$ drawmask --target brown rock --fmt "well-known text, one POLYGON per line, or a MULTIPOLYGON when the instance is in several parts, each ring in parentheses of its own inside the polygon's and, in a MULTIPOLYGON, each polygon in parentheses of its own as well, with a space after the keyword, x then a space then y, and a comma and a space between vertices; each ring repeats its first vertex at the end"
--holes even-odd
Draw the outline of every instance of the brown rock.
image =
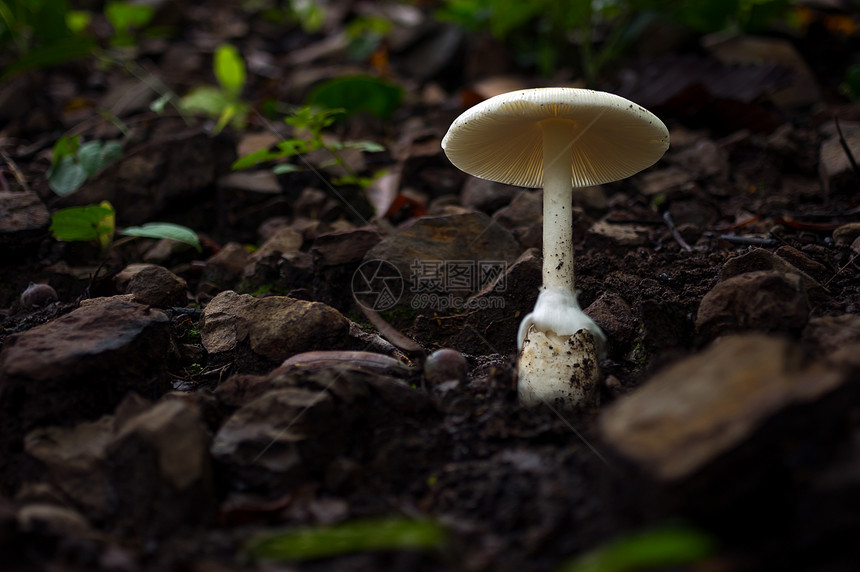
POLYGON ((248 250, 242 245, 236 242, 229 242, 216 253, 207 259, 202 281, 220 290, 233 288, 244 273, 246 266, 251 262, 251 256, 248 250))
POLYGON ((42 424, 72 424, 78 421, 96 418, 112 411, 128 392, 135 391, 143 395, 156 396, 164 392, 168 385, 164 358, 169 344, 168 320, 163 312, 117 298, 106 298, 96 300, 53 321, 8 338, 0 355, 0 432, 6 445, 18 440, 31 429, 42 424))
MULTIPOLYGON (((856 193, 856 177, 849 160, 837 134, 833 133, 831 137, 825 140, 821 145, 819 156, 819 173, 825 193, 856 193)), ((854 157, 860 157, 860 124, 847 122, 842 122, 840 125, 846 142, 854 157)))
POLYGON ((726 262, 721 270, 720 277, 723 281, 744 273, 759 271, 774 271, 786 274, 793 274, 799 277, 801 286, 807 291, 812 291, 823 288, 820 283, 791 261, 794 260, 809 267, 812 262, 801 252, 789 247, 781 247, 778 252, 783 254, 776 254, 761 248, 755 248, 744 254, 730 259, 726 262))
POLYGON ((126 294, 131 294, 132 301, 141 304, 163 308, 174 306, 184 307, 188 302, 186 281, 163 267, 149 264, 137 264, 126 267, 118 276, 118 281, 124 283, 123 289, 126 294))
POLYGON ((233 352, 244 346, 265 361, 280 362, 292 355, 313 349, 336 349, 346 342, 349 332, 349 323, 346 318, 330 306, 317 302, 309 302, 282 296, 273 296, 262 298, 225 291, 211 300, 202 313, 200 327, 203 345, 210 354, 233 352))
POLYGON ((72 508, 50 504, 40 503, 32 503, 21 507, 17 513, 18 528, 24 533, 56 537, 73 537, 84 538, 95 537, 88 521, 78 512, 72 508))
POLYGON ((28 192, 6 192, 0 191, 0 252, 12 252, 35 245, 47 234, 51 219, 49 212, 36 193, 28 192))
POLYGON ((387 261, 395 266, 406 284, 411 285, 414 292, 426 292, 430 286, 438 293, 466 296, 476 293, 485 285, 479 272, 480 263, 510 264, 514 262, 521 252, 521 248, 511 233, 481 212, 418 218, 405 223, 394 235, 387 237, 367 253, 364 261, 377 260, 387 261))
POLYGON ((183 525, 204 521, 213 515, 214 503, 212 477, 209 454, 210 437, 202 422, 199 409, 185 401, 173 399, 162 401, 129 420, 119 431, 106 450, 110 488, 109 495, 113 516, 121 527, 152 536, 163 536, 183 525))
POLYGON ((354 306, 351 289, 342 287, 346 284, 350 284, 355 273, 367 252, 382 241, 382 237, 377 229, 372 227, 362 227, 353 229, 326 233, 316 237, 310 250, 313 262, 314 297, 344 311, 354 306))
POLYGON ((72 428, 54 426, 35 429, 26 435, 24 442, 27 454, 39 460, 46 468, 45 479, 65 496, 67 501, 100 519, 106 515, 107 483, 105 472, 105 449, 114 437, 114 419, 110 416, 104 416, 96 421, 82 423, 72 428))
POLYGON ((856 222, 854 223, 848 223, 840 226, 833 231, 832 237, 837 245, 851 245, 860 235, 860 222, 856 222))
POLYGON ((295 388, 285 388, 269 391, 240 408, 224 423, 215 436, 211 449, 213 457, 243 482, 259 486, 274 486, 273 480, 277 481, 277 487, 287 489, 321 472, 325 459, 336 456, 343 446, 342 439, 346 428, 340 426, 333 397, 328 392, 295 388))
POLYGON ((649 235, 651 231, 648 227, 636 224, 618 223, 614 223, 603 220, 597 222, 590 227, 586 234, 587 245, 594 246, 604 245, 613 246, 621 246, 628 247, 645 245, 649 243, 649 235))
POLYGON ((509 204, 514 197, 521 192, 521 188, 474 177, 469 177, 463 187, 460 197, 460 202, 463 206, 481 211, 491 215, 499 209, 509 204))
POLYGON ((607 291, 585 309, 585 313, 590 316, 606 335, 611 345, 613 341, 617 343, 623 343, 628 341, 636 331, 637 324, 629 305, 619 294, 607 291))
MULTIPOLYGON (((665 482, 678 481, 712 470, 732 451, 752 443, 757 434, 763 433, 767 423, 780 414, 790 414, 799 419, 804 417, 801 407, 812 404, 837 390, 846 379, 842 373, 815 365, 805 365, 797 348, 786 340, 757 335, 725 337, 702 353, 686 359, 660 372, 626 397, 610 405, 601 416, 599 422, 602 435, 612 447, 655 479, 665 482)), ((754 443, 762 457, 769 455, 768 448, 803 434, 799 423, 794 434, 770 435, 768 439, 754 443)), ((753 463, 745 469, 745 474, 760 465, 753 463)))
POLYGON ((820 317, 810 319, 803 332, 803 341, 815 354, 836 364, 845 365, 860 370, 860 315, 854 314, 843 314, 845 315, 820 317))
POLYGON ((282 227, 275 232, 272 236, 267 239, 251 257, 253 261, 264 257, 274 252, 281 254, 300 250, 303 242, 303 237, 301 233, 290 227, 282 227))
POLYGON ((705 295, 700 304, 696 320, 696 331, 701 341, 707 341, 730 332, 750 331, 773 332, 799 332, 809 319, 809 304, 798 275, 769 271, 759 271, 741 274, 719 283, 705 295))
POLYGON ((229 170, 229 166, 235 158, 235 146, 230 136, 225 133, 215 137, 197 130, 186 130, 171 133, 169 137, 155 137, 136 147, 126 150, 120 160, 109 166, 95 178, 90 180, 79 191, 60 200, 58 206, 97 204, 104 200, 108 201, 116 208, 118 225, 139 224, 158 219, 157 215, 177 202, 188 202, 197 194, 210 190, 220 174, 229 170))
POLYGON ((664 195, 669 196, 678 192, 688 190, 692 188, 696 178, 687 170, 676 167, 669 167, 659 170, 649 171, 640 175, 635 178, 635 184, 640 193, 648 197, 652 197, 658 195, 664 195))

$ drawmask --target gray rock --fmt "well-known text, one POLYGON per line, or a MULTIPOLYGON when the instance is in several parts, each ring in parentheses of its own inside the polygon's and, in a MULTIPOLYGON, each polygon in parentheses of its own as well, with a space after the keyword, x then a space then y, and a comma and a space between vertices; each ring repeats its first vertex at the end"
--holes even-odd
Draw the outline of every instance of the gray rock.
POLYGON ((542 195, 541 191, 524 190, 515 196, 509 205, 498 210, 493 215, 493 220, 510 230, 523 248, 540 248, 542 244, 542 195))
POLYGON ((322 303, 299 300, 283 296, 274 296, 259 298, 226 290, 211 300, 202 313, 200 327, 203 345, 210 354, 222 354, 246 347, 257 356, 271 362, 280 362, 294 354, 315 349, 335 349, 343 346, 349 336, 349 321, 336 310, 322 303))
POLYGON ((757 334, 725 337, 701 353, 684 360, 659 372, 630 394, 606 408, 599 420, 601 434, 607 443, 657 481, 678 482, 698 475, 711 480, 713 486, 722 486, 714 476, 728 462, 742 458, 729 455, 742 447, 755 447, 731 477, 740 481, 757 469, 766 466, 763 460, 792 439, 804 437, 803 419, 812 405, 835 392, 848 378, 842 373, 817 364, 805 365, 799 349, 786 340, 757 334), (785 433, 767 431, 768 424, 782 414, 792 416, 785 433), (748 461, 757 456, 759 460, 755 464, 748 461))
POLYGON ((514 197, 523 190, 519 187, 508 185, 474 177, 469 177, 463 187, 460 197, 460 201, 463 206, 482 211, 490 215, 499 209, 509 204, 514 197))
POLYGON ((72 424, 78 421, 95 419, 112 411, 128 392, 135 391, 143 395, 156 397, 168 389, 165 360, 169 344, 168 317, 161 311, 116 298, 92 299, 89 304, 50 322, 7 338, 0 356, 0 450, 20 439, 23 435, 39 425, 62 423, 72 424))
POLYGON ((696 318, 696 332, 701 341, 708 341, 726 333, 748 331, 799 333, 809 320, 809 303, 799 275, 795 273, 788 274, 772 271, 758 271, 740 274, 719 283, 703 297, 696 318))
POLYGON ((509 205, 496 211, 493 216, 493 220, 497 222, 506 228, 511 229, 527 226, 540 226, 542 219, 542 193, 539 191, 527 190, 521 190, 512 200, 509 205))

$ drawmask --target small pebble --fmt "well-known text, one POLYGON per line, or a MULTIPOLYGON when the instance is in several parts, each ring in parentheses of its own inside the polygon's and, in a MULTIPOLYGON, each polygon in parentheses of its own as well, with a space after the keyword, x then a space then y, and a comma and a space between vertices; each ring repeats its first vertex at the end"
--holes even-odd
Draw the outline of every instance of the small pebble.
POLYGON ((463 354, 455 350, 448 348, 443 348, 433 352, 428 357, 424 365, 424 371, 426 382, 431 386, 435 386, 450 380, 465 381, 468 369, 468 365, 466 359, 463 354))
POLYGON ((29 285, 21 295, 21 302, 23 307, 27 309, 32 309, 46 306, 58 300, 58 296, 55 290, 49 284, 39 283, 30 283, 29 285))

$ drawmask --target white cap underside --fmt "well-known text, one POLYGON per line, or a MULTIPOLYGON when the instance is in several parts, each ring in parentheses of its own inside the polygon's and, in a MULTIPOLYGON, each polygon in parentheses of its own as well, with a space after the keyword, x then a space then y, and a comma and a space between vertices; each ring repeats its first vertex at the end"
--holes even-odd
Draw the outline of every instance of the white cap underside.
POLYGON ((477 177, 519 186, 535 188, 543 186, 543 165, 541 121, 556 119, 569 121, 571 132, 570 160, 572 185, 587 186, 606 183, 628 177, 655 163, 665 152, 669 145, 668 129, 656 116, 634 103, 613 94, 583 89, 565 88, 544 88, 511 92, 491 98, 469 109, 453 122, 442 142, 443 149, 453 164, 462 170, 477 177))

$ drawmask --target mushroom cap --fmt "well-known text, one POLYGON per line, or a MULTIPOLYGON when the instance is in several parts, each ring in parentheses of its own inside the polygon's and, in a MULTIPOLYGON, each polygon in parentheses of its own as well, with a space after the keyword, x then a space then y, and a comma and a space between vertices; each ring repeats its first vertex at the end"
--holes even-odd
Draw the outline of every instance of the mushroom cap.
POLYGON ((663 122, 652 113, 625 98, 605 92, 573 88, 540 88, 514 91, 490 98, 464 112, 452 124, 442 141, 442 148, 452 163, 465 172, 480 178, 513 185, 534 188, 543 186, 543 148, 541 123, 550 120, 566 120, 570 124, 571 142, 569 150, 573 186, 591 186, 626 178, 654 164, 669 147, 669 133, 663 122))

